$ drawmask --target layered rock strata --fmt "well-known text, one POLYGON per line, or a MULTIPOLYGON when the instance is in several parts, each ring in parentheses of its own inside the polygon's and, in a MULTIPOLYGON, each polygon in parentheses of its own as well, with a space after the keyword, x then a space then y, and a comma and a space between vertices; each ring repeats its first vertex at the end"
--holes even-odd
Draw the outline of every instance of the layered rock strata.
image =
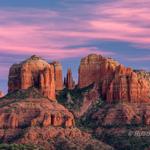
POLYGON ((6 129, 4 128, 11 129, 20 129, 26 127, 33 127, 37 126, 42 127, 47 127, 51 126, 58 127, 73 127, 74 125, 74 118, 72 114, 66 108, 59 104, 54 102, 50 102, 48 99, 44 98, 39 98, 41 99, 35 98, 27 98, 23 100, 16 100, 14 103, 14 100, 6 99, 4 100, 6 101, 5 106, 1 101, 0 104, 1 108, 0 113, 0 119, 1 123, 0 125, 0 129, 6 129))
POLYGON ((83 88, 90 85, 90 84, 95 83, 99 84, 101 95, 102 98, 108 102, 111 103, 122 101, 125 102, 146 102, 150 101, 150 84, 149 80, 147 80, 148 77, 134 71, 130 68, 127 68, 115 61, 110 58, 106 58, 101 56, 101 55, 92 54, 82 59, 80 64, 79 71, 79 82, 78 84, 80 88, 83 88))

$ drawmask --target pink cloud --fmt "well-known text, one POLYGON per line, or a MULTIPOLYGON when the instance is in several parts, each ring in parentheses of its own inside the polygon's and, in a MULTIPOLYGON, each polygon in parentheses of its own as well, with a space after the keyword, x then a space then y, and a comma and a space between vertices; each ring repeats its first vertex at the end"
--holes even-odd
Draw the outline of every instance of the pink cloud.
MULTIPOLYGON (((57 30, 58 26, 56 23, 47 22, 46 19, 44 23, 42 22, 27 24, 23 22, 19 22, 12 18, 17 15, 9 13, 6 12, 6 17, 11 18, 12 22, 10 22, 7 18, 7 23, 3 25, 4 24, 0 25, 0 35, 1 39, 0 44, 0 52, 4 53, 4 50, 6 54, 10 54, 31 55, 36 54, 44 57, 60 59, 71 57, 77 57, 92 53, 112 54, 112 52, 103 50, 102 52, 94 47, 93 48, 89 47, 68 48, 66 47, 83 44, 88 38, 87 39, 87 35, 84 39, 81 35, 84 33, 80 32, 76 32, 69 30, 68 31, 63 29, 57 30)), ((39 18, 40 20, 41 14, 41 10, 35 13, 40 13, 39 18)), ((23 16, 19 14, 20 17, 24 17, 26 12, 24 12, 23 16)), ((47 14, 47 20, 51 18, 51 15, 50 18, 47 14)), ((34 21, 34 16, 33 18, 30 16, 34 21)), ((64 27, 62 24, 62 28, 64 27)), ((4 13, 3 10, 2 13, 4 13)), ((1 10, 0 13, 1 15, 1 10)))
POLYGON ((0 51, 6 50, 11 53, 22 54, 26 53, 27 54, 35 53, 43 56, 43 53, 47 53, 47 55, 57 55, 58 58, 76 57, 83 53, 84 54, 92 52, 97 52, 88 47, 83 50, 83 48, 73 49, 66 49, 66 47, 70 47, 78 45, 86 44, 89 40, 97 39, 122 41, 129 42, 134 45, 138 46, 150 47, 150 29, 146 26, 150 25, 149 23, 150 17, 150 11, 148 7, 149 1, 146 1, 148 5, 144 5, 139 1, 132 2, 128 0, 124 0, 119 2, 107 3, 103 5, 99 4, 95 5, 85 5, 81 11, 81 14, 87 12, 91 12, 89 18, 83 20, 79 15, 74 18, 68 13, 64 12, 65 14, 60 14, 60 12, 48 10, 40 9, 31 9, 25 10, 17 9, 12 9, 0 10, 1 21, 5 23, 0 25, 0 35, 1 39, 0 44, 0 51), (66 15, 66 18, 62 19, 63 15, 66 15), (144 25, 140 23, 145 23, 144 25))
POLYGON ((88 41, 93 40, 112 40, 129 42, 133 45, 140 47, 149 48, 150 42, 150 29, 147 27, 150 26, 149 19, 150 21, 150 11, 148 7, 150 3, 149 1, 142 2, 138 0, 132 2, 128 0, 122 0, 124 1, 108 3, 101 5, 100 3, 96 5, 94 4, 89 5, 85 5, 80 11, 82 15, 76 15, 68 13, 67 11, 62 14, 63 12, 40 9, 31 9, 25 10, 17 9, 8 9, 0 10, 0 16, 2 24, 0 24, 0 52, 10 53, 19 54, 36 54, 48 57, 54 57, 58 59, 61 58, 76 57, 90 53, 106 53, 112 55, 112 52, 108 50, 104 50, 100 51, 94 47, 80 46, 78 45, 86 45, 88 41), (85 15, 88 12, 90 16, 84 19, 80 16, 85 15), (71 48, 75 46, 79 48, 71 48))
MULTIPOLYGON (((142 47, 142 46, 150 48, 150 27, 149 29, 150 23, 150 11, 149 7, 150 5, 150 1, 147 0, 143 1, 136 0, 134 1, 127 0, 123 0, 118 2, 119 1, 103 4, 105 5, 101 5, 93 6, 93 11, 90 11, 94 14, 92 15, 100 16, 100 18, 96 17, 90 20, 89 19, 89 23, 92 27, 94 31, 101 33, 105 39, 111 39, 128 42, 134 45, 142 47), (109 35, 106 34, 109 33, 109 35), (143 46, 146 45, 148 46, 143 46)), ((100 39, 103 37, 99 37, 100 39)))

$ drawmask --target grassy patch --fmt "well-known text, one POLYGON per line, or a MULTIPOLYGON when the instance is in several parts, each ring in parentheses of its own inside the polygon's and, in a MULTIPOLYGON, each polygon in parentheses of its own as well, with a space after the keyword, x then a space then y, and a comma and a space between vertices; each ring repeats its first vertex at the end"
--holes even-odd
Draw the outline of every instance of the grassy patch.
POLYGON ((40 147, 39 145, 38 147, 34 145, 30 145, 18 144, 0 144, 0 150, 45 150, 41 148, 40 147))
POLYGON ((97 126, 94 120, 91 118, 92 114, 98 111, 101 106, 102 108, 104 104, 105 106, 105 102, 103 100, 99 99, 100 100, 97 100, 95 104, 94 103, 90 109, 89 109, 85 115, 78 120, 76 120, 76 125, 81 128, 88 130, 95 129, 97 126))
POLYGON ((38 91, 39 90, 33 87, 30 88, 25 90, 17 90, 13 92, 8 93, 4 98, 9 99, 19 99, 34 98, 43 98, 43 95, 38 91))

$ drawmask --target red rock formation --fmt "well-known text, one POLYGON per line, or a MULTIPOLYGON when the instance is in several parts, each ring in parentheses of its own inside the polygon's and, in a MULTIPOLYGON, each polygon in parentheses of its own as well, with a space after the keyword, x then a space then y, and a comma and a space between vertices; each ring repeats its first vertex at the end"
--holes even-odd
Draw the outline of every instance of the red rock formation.
POLYGON ((101 95, 103 99, 110 103, 115 102, 121 101, 134 102, 145 102, 150 101, 150 82, 145 78, 141 75, 134 72, 131 68, 127 68, 115 61, 109 58, 105 58, 99 55, 92 54, 82 59, 81 62, 79 70, 79 87, 82 88, 87 86, 93 83, 97 83, 100 85, 101 89, 101 95))
POLYGON ((41 92, 44 96, 49 98, 53 100, 55 100, 55 88, 54 73, 54 69, 51 65, 51 67, 49 66, 47 67, 42 71, 40 73, 39 83, 39 87, 41 92))
POLYGON ((110 58, 107 59, 101 56, 101 55, 92 54, 82 59, 81 60, 79 70, 79 87, 82 88, 88 86, 93 83, 95 82, 99 82, 105 79, 106 75, 111 77, 116 67, 119 65, 118 62, 114 61, 110 58))
POLYGON ((125 68, 124 66, 120 65, 117 67, 112 80, 110 81, 106 78, 104 82, 103 83, 102 89, 103 93, 102 92, 103 97, 105 97, 108 102, 120 101, 127 102, 146 102, 150 101, 150 96, 149 98, 150 90, 150 86, 149 82, 145 79, 138 76, 133 70, 129 68, 125 68), (107 83, 109 84, 106 84, 107 83))
POLYGON ((6 100, 5 106, 1 100, 0 105, 1 108, 0 113, 0 119, 1 123, 0 125, 0 129, 8 128, 11 129, 15 129, 15 128, 19 129, 23 127, 27 127, 38 126, 47 127, 52 126, 57 127, 73 127, 74 125, 74 118, 71 112, 69 112, 66 108, 59 104, 55 102, 52 102, 45 98, 28 98, 21 100, 16 100, 16 102, 11 103, 12 100, 6 99, 4 98, 5 102, 6 100), (10 103, 12 104, 10 105, 9 105, 10 103))
POLYGON ((75 123, 73 118, 69 117, 66 119, 65 126, 69 128, 73 126, 75 123))
MULTIPOLYGON (((54 150, 56 149, 56 145, 61 145, 57 142, 59 138, 67 139, 69 143, 68 144, 72 143, 76 140, 75 145, 79 142, 78 149, 83 145, 83 149, 90 144, 93 146, 97 143, 101 149, 102 145, 101 142, 93 140, 90 134, 81 131, 75 127, 75 122, 73 114, 70 112, 63 106, 56 102, 50 101, 46 98, 35 98, 33 94, 32 98, 28 97, 21 100, 18 92, 23 90, 19 90, 20 91, 14 92, 9 94, 9 98, 5 97, 0 101, 0 136, 0 140, 5 143, 9 142, 27 144, 32 143, 32 144, 44 146, 44 149, 50 149, 50 146, 54 146, 54 150), (14 101, 13 94, 17 96, 14 101)), ((34 87, 30 93, 39 92, 34 87)), ((28 91, 32 89, 25 90, 24 94, 27 95, 28 91)), ((106 149, 105 146, 104 144, 104 149, 106 149)))
POLYGON ((54 66, 54 70, 55 82, 56 90, 60 91, 61 90, 63 89, 63 84, 62 71, 62 65, 58 62, 55 61, 55 62, 50 63, 54 66))
POLYGON ((2 91, 0 91, 0 97, 1 99, 4 95, 2 91))
POLYGON ((72 76, 72 72, 71 69, 68 69, 66 78, 65 79, 64 83, 66 87, 66 88, 70 89, 70 90, 75 88, 75 83, 72 76))
POLYGON ((19 116, 17 114, 13 113, 11 113, 8 119, 8 123, 7 128, 18 128, 19 124, 19 116))
POLYGON ((14 64, 10 69, 9 73, 8 90, 10 92, 12 92, 19 89, 27 89, 30 87, 35 87, 39 89, 43 94, 45 96, 52 100, 55 100, 55 90, 54 71, 54 67, 43 60, 39 57, 35 56, 32 56, 32 57, 24 61, 19 64, 14 64))
POLYGON ((51 121, 52 123, 51 119, 51 115, 48 113, 47 112, 44 116, 43 122, 42 125, 43 127, 47 127, 51 125, 52 124, 51 121))

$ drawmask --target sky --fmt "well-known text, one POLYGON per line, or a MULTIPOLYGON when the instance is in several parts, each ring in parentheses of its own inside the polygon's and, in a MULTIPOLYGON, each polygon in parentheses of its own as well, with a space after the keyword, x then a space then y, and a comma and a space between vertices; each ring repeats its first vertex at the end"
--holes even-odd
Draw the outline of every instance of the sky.
POLYGON ((144 69, 150 71, 150 0, 110 0, 33 0, 0 0, 0 89, 6 93, 7 91, 8 74, 10 66, 14 63, 18 63, 34 54, 42 57, 48 61, 59 60, 63 66, 63 74, 65 75, 68 67, 72 68, 74 78, 77 82, 78 74, 78 68, 81 58, 91 53, 95 53, 114 58, 126 66, 129 66, 135 69, 144 69))

